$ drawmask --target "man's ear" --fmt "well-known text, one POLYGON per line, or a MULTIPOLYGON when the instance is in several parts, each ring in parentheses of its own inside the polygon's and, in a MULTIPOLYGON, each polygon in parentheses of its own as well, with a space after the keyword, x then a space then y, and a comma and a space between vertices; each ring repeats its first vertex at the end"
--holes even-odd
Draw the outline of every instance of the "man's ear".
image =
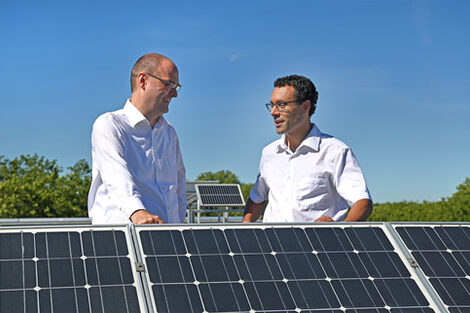
POLYGON ((310 100, 306 100, 301 104, 304 106, 303 111, 304 113, 309 114, 311 105, 311 101, 310 100))
POLYGON ((141 89, 145 90, 147 80, 146 73, 140 72, 142 73, 139 73, 136 79, 137 80, 137 84, 141 89))

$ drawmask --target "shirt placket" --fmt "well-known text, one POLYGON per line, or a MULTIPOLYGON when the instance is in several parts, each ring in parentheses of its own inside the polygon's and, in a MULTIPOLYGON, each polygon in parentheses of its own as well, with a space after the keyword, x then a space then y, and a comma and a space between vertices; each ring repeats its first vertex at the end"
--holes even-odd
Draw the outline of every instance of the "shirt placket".
POLYGON ((294 175, 294 168, 295 162, 294 155, 290 153, 289 152, 288 159, 288 168, 286 181, 287 183, 287 193, 286 191, 287 197, 287 206, 290 206, 289 210, 285 210, 286 214, 285 218, 286 220, 287 221, 292 219, 292 213, 294 209, 295 203, 294 198, 295 200, 294 175))
POLYGON ((160 183, 159 178, 162 178, 162 171, 163 163, 162 165, 163 160, 162 156, 159 153, 158 149, 157 149, 159 141, 159 134, 160 130, 159 128, 152 130, 152 153, 154 162, 155 180, 157 187, 165 206, 167 207, 167 199, 166 195, 165 188, 161 182, 160 183))

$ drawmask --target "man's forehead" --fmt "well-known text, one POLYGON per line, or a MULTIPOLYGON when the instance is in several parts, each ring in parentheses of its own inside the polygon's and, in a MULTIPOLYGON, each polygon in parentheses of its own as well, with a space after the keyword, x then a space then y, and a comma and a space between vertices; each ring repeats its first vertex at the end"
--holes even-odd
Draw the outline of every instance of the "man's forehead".
POLYGON ((281 100, 285 101, 290 100, 295 100, 296 91, 294 87, 289 85, 285 85, 287 86, 278 87, 274 87, 271 98, 273 100, 281 100))

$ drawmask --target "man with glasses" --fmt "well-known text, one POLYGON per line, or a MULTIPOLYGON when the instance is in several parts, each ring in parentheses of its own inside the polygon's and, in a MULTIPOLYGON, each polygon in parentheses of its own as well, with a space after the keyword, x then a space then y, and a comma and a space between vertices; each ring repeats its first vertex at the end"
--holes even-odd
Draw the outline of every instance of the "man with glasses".
POLYGON ((185 188, 185 169, 175 129, 162 116, 169 111, 170 101, 177 96, 180 89, 178 68, 170 59, 160 54, 152 53, 141 57, 134 65, 131 74, 131 98, 127 100, 123 109, 101 115, 94 123, 92 134, 93 178, 88 199, 89 215, 93 224, 144 223, 183 223, 186 211, 185 188))
POLYGON ((307 77, 292 75, 276 79, 270 102, 266 106, 274 120, 276 132, 283 135, 280 139, 266 146, 263 150, 257 179, 246 205, 243 222, 254 222, 264 213, 262 222, 313 222, 358 221, 366 220, 372 211, 372 201, 362 172, 357 161, 350 148, 336 138, 321 132, 316 124, 310 123, 310 118, 315 112, 318 94, 314 85, 307 77))

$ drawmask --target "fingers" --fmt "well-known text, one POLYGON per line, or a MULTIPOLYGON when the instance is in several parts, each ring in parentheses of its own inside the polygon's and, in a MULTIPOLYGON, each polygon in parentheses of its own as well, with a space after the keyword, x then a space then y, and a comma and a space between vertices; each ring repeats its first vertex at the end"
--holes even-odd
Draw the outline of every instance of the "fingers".
POLYGON ((323 216, 315 220, 315 222, 334 222, 334 221, 331 217, 327 216, 323 216))
POLYGON ((165 224, 165 223, 159 216, 151 214, 148 212, 144 210, 138 210, 131 215, 131 221, 135 224, 165 224))

